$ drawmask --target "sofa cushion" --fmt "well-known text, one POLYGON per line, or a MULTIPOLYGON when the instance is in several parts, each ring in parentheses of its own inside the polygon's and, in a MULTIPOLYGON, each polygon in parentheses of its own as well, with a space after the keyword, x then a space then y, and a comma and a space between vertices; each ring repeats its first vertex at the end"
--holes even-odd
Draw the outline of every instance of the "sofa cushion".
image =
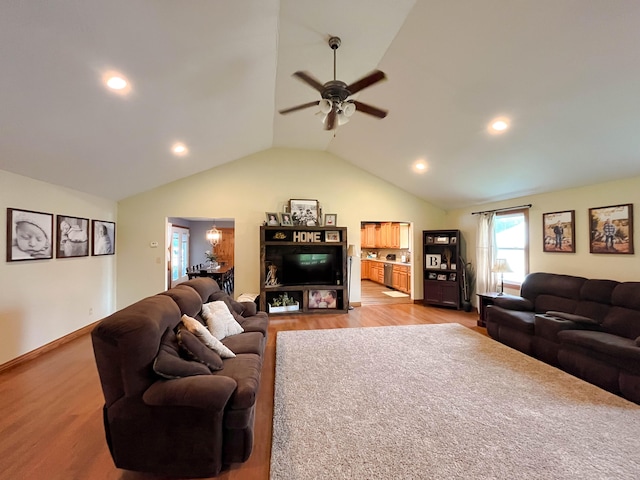
POLYGON ((180 353, 184 353, 188 359, 199 362, 207 366, 212 371, 220 370, 223 366, 223 361, 219 354, 206 346, 193 334, 185 328, 180 328, 176 335, 178 343, 180 347, 180 353))
POLYGON ((578 300, 553 295, 551 294, 541 294, 536 297, 534 310, 539 313, 543 313, 549 311, 560 311, 570 313, 574 313, 578 304, 578 300))
POLYGON ((636 338, 635 342, 637 346, 640 346, 640 336, 636 338))
POLYGON ((533 311, 534 306, 532 302, 526 298, 510 295, 502 295, 494 297, 493 304, 503 308, 511 310, 526 311, 533 311))
POLYGON ((247 304, 236 301, 224 291, 219 291, 211 294, 208 301, 224 301, 227 305, 232 313, 241 317, 246 315, 247 304))
POLYGON ((269 321, 267 316, 265 312, 257 312, 265 315, 259 315, 257 314, 249 317, 243 318, 239 322, 245 332, 260 332, 263 336, 267 337, 268 325, 269 321))
POLYGON ((531 334, 532 336, 534 332, 534 322, 535 316, 534 312, 516 311, 504 309, 495 305, 490 305, 487 309, 487 321, 497 323, 503 328, 508 328, 531 334))
POLYGON ((231 358, 235 357, 235 354, 225 346, 207 330, 207 328, 198 321, 193 318, 183 314, 182 321, 188 331, 192 333, 209 348, 218 353, 223 358, 231 358))
POLYGON ((612 299, 611 303, 616 306, 624 307, 633 310, 640 311, 640 282, 625 282, 617 285, 612 294, 612 299))
POLYGON ((178 306, 182 314, 193 316, 197 314, 200 311, 202 302, 200 297, 196 291, 191 287, 181 284, 160 294, 170 296, 178 306))
POLYGON ((613 357, 623 357, 634 361, 635 362, 640 362, 640 349, 633 340, 607 333, 583 330, 566 330, 558 333, 558 337, 563 344, 570 344, 575 345, 613 357))
POLYGON ((582 324, 591 325, 599 325, 599 322, 595 319, 579 315, 571 314, 563 312, 555 311, 548 311, 545 315, 556 317, 573 322, 582 324))
POLYGON ((640 335, 640 311, 627 308, 614 306, 604 320, 601 327, 607 332, 631 339, 634 339, 640 335))
POLYGON ((236 335, 243 332, 244 330, 231 313, 224 301, 215 301, 202 305, 202 315, 206 321, 209 330, 213 336, 220 340, 221 340, 228 336, 236 335))
POLYGON ((221 342, 236 354, 236 355, 242 353, 251 353, 262 356, 264 349, 264 345, 265 337, 259 332, 244 332, 244 333, 227 337, 221 342))
POLYGON ((552 313, 558 313, 556 312, 549 312, 546 314, 539 314, 535 315, 535 336, 545 339, 554 343, 559 344, 558 333, 564 330, 573 329, 585 329, 590 327, 595 328, 595 326, 588 324, 582 324, 557 316, 552 316, 552 313))
POLYGON ((225 359, 223 369, 213 373, 213 375, 221 375, 229 377, 237 382, 237 387, 229 402, 229 408, 234 409, 243 409, 252 407, 255 403, 260 381, 260 377, 262 361, 260 356, 253 354, 239 354, 235 358, 225 359))
POLYGON ((206 366, 198 362, 186 360, 180 357, 178 342, 175 333, 171 330, 167 330, 162 338, 158 354, 155 358, 153 364, 153 368, 154 372, 164 378, 171 379, 180 378, 197 375, 208 375, 212 373, 206 366))

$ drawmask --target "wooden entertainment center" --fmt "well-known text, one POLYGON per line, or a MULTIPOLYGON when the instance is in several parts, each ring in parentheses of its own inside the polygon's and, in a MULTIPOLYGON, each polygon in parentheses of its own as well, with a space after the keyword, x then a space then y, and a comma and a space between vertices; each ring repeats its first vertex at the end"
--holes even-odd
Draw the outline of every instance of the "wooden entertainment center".
POLYGON ((347 312, 349 305, 347 282, 347 227, 273 226, 260 226, 260 309, 271 314, 304 314, 347 312), (296 303, 288 308, 284 306, 273 306, 274 300, 285 296, 296 303), (330 298, 335 297, 335 306, 327 301, 318 303, 313 297, 315 291, 330 298))

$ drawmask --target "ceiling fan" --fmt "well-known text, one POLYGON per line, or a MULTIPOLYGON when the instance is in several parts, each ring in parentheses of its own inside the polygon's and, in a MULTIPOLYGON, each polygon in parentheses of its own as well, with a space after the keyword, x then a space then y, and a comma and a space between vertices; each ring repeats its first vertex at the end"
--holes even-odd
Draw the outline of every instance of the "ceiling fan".
POLYGON ((387 111, 349 98, 349 97, 374 84, 386 79, 386 75, 381 70, 375 70, 364 77, 349 85, 336 79, 336 51, 341 44, 341 39, 337 37, 331 37, 328 42, 334 54, 334 79, 323 84, 307 72, 301 71, 294 72, 293 76, 309 85, 320 93, 322 99, 279 111, 280 114, 286 114, 314 106, 319 106, 321 113, 325 115, 323 122, 326 130, 332 130, 348 121, 350 116, 356 111, 368 114, 378 118, 386 117, 387 111))

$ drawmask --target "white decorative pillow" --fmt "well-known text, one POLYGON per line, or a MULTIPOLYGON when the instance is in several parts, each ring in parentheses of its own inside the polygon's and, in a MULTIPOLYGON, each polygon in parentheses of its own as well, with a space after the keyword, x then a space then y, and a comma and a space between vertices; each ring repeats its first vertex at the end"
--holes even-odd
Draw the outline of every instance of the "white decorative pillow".
POLYGON ((195 319, 184 314, 182 317, 182 322, 188 331, 192 333, 208 347, 219 354, 223 358, 232 358, 236 356, 229 348, 224 345, 207 330, 207 328, 195 319))
POLYGON ((206 322, 209 330, 213 336, 220 340, 224 339, 226 337, 238 334, 244 332, 243 328, 235 319, 224 301, 215 301, 203 305, 202 311, 202 315, 206 322))

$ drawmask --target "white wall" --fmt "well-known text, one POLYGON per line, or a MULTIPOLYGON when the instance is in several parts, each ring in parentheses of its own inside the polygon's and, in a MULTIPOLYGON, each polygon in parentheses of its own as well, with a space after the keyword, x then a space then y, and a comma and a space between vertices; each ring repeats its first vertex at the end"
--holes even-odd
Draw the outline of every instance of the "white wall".
MULTIPOLYGON (((475 255, 477 216, 470 215, 472 211, 488 210, 526 204, 532 204, 529 214, 529 234, 530 272, 540 272, 561 273, 600 279, 610 279, 620 281, 640 281, 640 257, 638 253, 630 255, 622 254, 589 254, 589 233, 588 212, 590 208, 632 203, 636 206, 633 237, 636 252, 640 252, 640 237, 638 236, 640 220, 640 176, 635 178, 549 193, 529 196, 448 212, 447 223, 461 230, 467 241, 467 256, 475 264, 475 255), (567 210, 575 210, 575 237, 576 253, 543 253, 543 239, 542 214, 567 210)), ((506 293, 518 293, 512 291, 506 293)))
MULTIPOLYGON (((117 206, 115 202, 24 177, 0 170, 0 203, 3 211, 0 215, 0 250, 4 258, 0 262, 0 343, 0 365, 94 322, 111 313, 115 306, 115 287, 116 265, 115 256, 81 257, 75 258, 6 262, 7 232, 6 208, 14 208, 116 222, 117 206)), ((116 242, 116 257, 120 245, 116 242)))
MULTIPOLYGON (((360 221, 373 219, 402 219, 414 223, 414 243, 420 246, 422 229, 442 228, 445 212, 362 170, 329 153, 323 152, 289 149, 269 149, 121 201, 118 208, 119 245, 117 295, 118 309, 141 298, 162 291, 164 284, 164 254, 162 249, 150 249, 149 242, 156 241, 163 245, 165 218, 173 217, 235 218, 235 281, 236 293, 259 292, 259 227, 265 219, 265 211, 282 211, 283 206, 290 198, 319 199, 325 213, 337 213, 338 225, 348 227, 348 242, 360 246, 360 221)), ((351 286, 351 300, 356 302, 360 301, 360 263, 354 260, 352 278, 359 279, 351 286)), ((422 289, 421 274, 413 276, 413 287, 420 299, 422 289)), ((414 265, 414 270, 421 273, 422 263, 414 265)), ((421 255, 414 255, 415 259, 421 263, 421 255)))

